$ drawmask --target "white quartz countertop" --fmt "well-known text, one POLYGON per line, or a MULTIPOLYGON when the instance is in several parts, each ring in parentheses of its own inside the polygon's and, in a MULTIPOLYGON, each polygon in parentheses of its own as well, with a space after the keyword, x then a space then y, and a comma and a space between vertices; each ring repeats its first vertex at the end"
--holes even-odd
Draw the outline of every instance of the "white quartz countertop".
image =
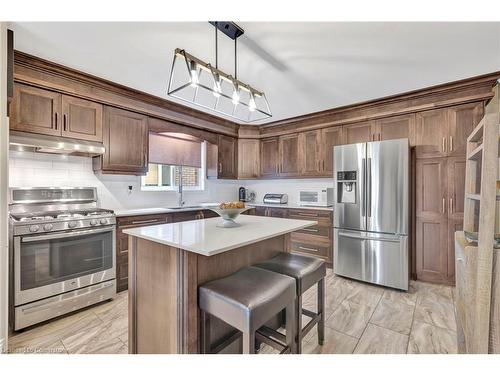
POLYGON ((311 226, 316 225, 317 221, 288 219, 247 215, 240 215, 235 221, 242 225, 234 228, 223 228, 215 226, 223 220, 219 217, 214 218, 134 228, 123 230, 126 234, 189 251, 206 256, 211 256, 244 246, 311 226))
POLYGON ((247 203, 247 206, 251 207, 255 207, 257 206, 262 207, 266 207, 294 209, 303 209, 320 210, 333 211, 333 206, 303 206, 295 204, 288 203, 286 204, 270 204, 259 202, 253 202, 251 203, 247 203))

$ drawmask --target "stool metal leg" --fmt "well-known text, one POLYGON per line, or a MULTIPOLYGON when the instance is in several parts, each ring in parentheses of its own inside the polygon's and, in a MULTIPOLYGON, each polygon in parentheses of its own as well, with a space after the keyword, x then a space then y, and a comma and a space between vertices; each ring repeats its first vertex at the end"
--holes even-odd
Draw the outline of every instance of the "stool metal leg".
POLYGON ((302 296, 299 291, 298 295, 296 299, 295 308, 295 319, 296 323, 295 327, 297 344, 297 354, 301 354, 302 342, 303 335, 302 334, 302 296))
POLYGON ((296 313, 296 302, 295 304, 291 304, 286 307, 286 345, 291 348, 291 354, 297 354, 299 353, 297 344, 296 339, 297 334, 296 329, 297 324, 296 322, 297 318, 296 313))
POLYGON ((248 328, 243 332, 243 354, 255 354, 255 331, 248 328))
POLYGON ((318 344, 323 346, 324 341, 325 319, 325 280, 323 277, 318 283, 318 290, 317 288, 318 293, 317 297, 318 309, 318 314, 320 314, 320 319, 317 326, 318 332, 318 344))
POLYGON ((202 310, 201 311, 200 315, 201 327, 201 347, 200 349, 202 354, 210 354, 211 352, 210 333, 210 319, 209 314, 202 310))

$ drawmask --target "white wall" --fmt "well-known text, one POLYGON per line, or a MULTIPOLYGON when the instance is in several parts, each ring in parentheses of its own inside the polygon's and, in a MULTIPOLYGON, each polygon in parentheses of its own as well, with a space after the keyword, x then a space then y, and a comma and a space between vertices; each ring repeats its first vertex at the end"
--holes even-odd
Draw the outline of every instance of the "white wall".
MULTIPOLYGON (((153 192, 140 190, 140 177, 134 176, 93 174, 92 161, 90 157, 84 157, 26 152, 10 151, 9 165, 10 169, 10 187, 61 186, 94 186, 98 188, 99 206, 106 208, 115 209, 153 207, 163 207, 174 206, 178 204, 178 194, 174 192, 153 192), (133 186, 132 194, 128 193, 128 185, 133 186)), ((238 200, 238 188, 241 184, 237 181, 205 180, 205 191, 184 191, 184 199, 187 204, 238 200)))
POLYGON ((256 193, 256 202, 262 202, 265 193, 284 193, 288 194, 290 204, 296 204, 298 200, 298 191, 304 189, 316 188, 333 187, 333 178, 318 178, 316 179, 289 179, 267 180, 253 180, 239 181, 246 187, 256 193))
POLYGON ((7 350, 8 322, 8 232, 7 209, 8 168, 8 120, 6 116, 6 105, 7 101, 6 96, 6 61, 6 53, 7 49, 6 42, 6 23, 0 23, 0 354, 7 350))

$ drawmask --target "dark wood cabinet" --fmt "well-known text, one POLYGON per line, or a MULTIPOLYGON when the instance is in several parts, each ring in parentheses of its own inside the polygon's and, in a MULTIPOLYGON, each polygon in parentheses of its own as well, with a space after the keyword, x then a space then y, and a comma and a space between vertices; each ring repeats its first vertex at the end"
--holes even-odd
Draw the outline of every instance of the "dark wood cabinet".
POLYGON ((461 157, 418 159, 416 163, 416 263, 417 278, 424 281, 453 284, 454 280, 455 255, 454 246, 454 232, 462 228, 464 206, 465 182, 465 159, 461 157))
POLYGON ((232 137, 223 135, 219 135, 218 140, 218 178, 225 179, 237 179, 237 139, 232 137))
POLYGON ((372 140, 372 136, 373 132, 372 127, 372 121, 367 121, 365 122, 358 123, 347 125, 343 125, 342 129, 343 135, 343 144, 352 144, 357 143, 368 142, 372 140))
POLYGON ((102 105, 94 102, 74 97, 63 95, 62 98, 62 111, 63 115, 62 136, 72 138, 98 142, 102 142, 102 105))
POLYGON ((299 149, 300 172, 301 176, 318 176, 322 174, 322 168, 323 168, 321 156, 321 129, 312 131, 300 133, 299 142, 299 149))
POLYGON ((40 134, 57 136, 61 136, 62 118, 62 95, 58 93, 22 84, 14 84, 14 97, 12 101, 10 110, 11 114, 10 121, 10 129, 15 130, 40 134))
POLYGON ((408 138, 410 146, 414 144, 415 120, 415 114, 410 114, 408 115, 393 116, 375 120, 373 124, 374 132, 373 140, 378 141, 390 140, 393 139, 408 138))
POLYGON ((148 167, 148 129, 147 116, 124 110, 105 106, 104 111, 103 136, 103 143, 106 149, 105 154, 99 157, 94 158, 94 169, 107 173, 124 174, 143 175, 147 173, 148 167))
POLYGON ((238 139, 238 178, 243 179, 247 178, 252 179, 258 178, 260 175, 260 141, 257 139, 238 139))
POLYGON ((128 266, 129 236, 122 231, 126 229, 152 225, 160 225, 171 221, 171 217, 167 214, 159 214, 157 215, 145 215, 135 216, 119 217, 117 218, 116 239, 116 274, 117 292, 118 292, 128 289, 128 266))
POLYGON ((261 140, 260 145, 260 176, 263 178, 275 177, 278 175, 279 153, 279 145, 278 138, 269 138, 261 140))
POLYGON ((334 146, 343 144, 342 140, 343 135, 341 126, 335 126, 337 127, 326 128, 321 130, 321 134, 322 174, 325 176, 329 177, 333 176, 333 150, 334 146))
POLYGON ((300 147, 299 134, 295 133, 296 134, 285 135, 279 137, 279 158, 278 171, 280 176, 287 177, 292 177, 300 175, 300 147))
POLYGON ((472 131, 480 121, 483 116, 483 104, 473 103, 452 107, 448 111, 448 156, 454 156, 465 157, 466 153, 466 140, 472 131))
POLYGON ((447 109, 438 109, 436 110, 425 111, 416 114, 416 154, 418 158, 427 157, 435 157, 446 156, 447 138, 448 134, 447 125, 447 109))

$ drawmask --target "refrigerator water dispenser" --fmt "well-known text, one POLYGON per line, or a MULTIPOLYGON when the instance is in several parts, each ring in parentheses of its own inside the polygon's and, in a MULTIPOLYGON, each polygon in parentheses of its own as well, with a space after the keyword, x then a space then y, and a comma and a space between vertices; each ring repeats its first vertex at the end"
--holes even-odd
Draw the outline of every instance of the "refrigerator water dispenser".
POLYGON ((341 171, 337 173, 337 203, 346 203, 355 204, 356 202, 357 175, 357 171, 341 171))

